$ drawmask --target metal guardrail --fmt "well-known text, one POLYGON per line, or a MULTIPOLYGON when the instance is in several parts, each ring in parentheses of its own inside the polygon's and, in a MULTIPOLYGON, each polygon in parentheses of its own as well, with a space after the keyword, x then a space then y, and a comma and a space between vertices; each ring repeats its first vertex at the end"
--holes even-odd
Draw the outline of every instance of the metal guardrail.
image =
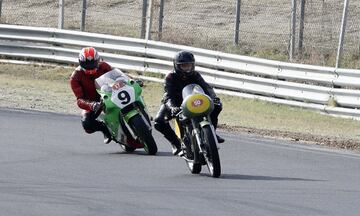
POLYGON ((80 48, 84 46, 93 46, 100 50, 103 58, 114 66, 126 70, 166 74, 172 69, 172 59, 175 53, 180 50, 188 50, 194 52, 197 62, 197 69, 210 84, 232 95, 245 94, 249 97, 285 104, 320 110, 327 113, 360 119, 360 112, 356 109, 360 107, 360 90, 355 88, 360 88, 360 70, 346 69, 338 69, 326 67, 288 63, 230 54, 214 51, 153 41, 74 31, 46 28, 6 25, 0 25, 0 55, 19 58, 30 58, 45 61, 68 63, 77 63, 77 56, 80 48), (335 100, 339 107, 332 107, 326 106, 330 100, 335 100))

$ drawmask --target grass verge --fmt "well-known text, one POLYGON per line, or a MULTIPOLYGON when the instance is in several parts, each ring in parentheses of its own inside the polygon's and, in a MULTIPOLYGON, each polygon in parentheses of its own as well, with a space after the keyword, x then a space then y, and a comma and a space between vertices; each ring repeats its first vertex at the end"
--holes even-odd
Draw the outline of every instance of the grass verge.
MULTIPOLYGON (((274 104, 262 101, 245 99, 231 96, 219 95, 223 103, 223 110, 219 118, 221 129, 237 132, 242 132, 258 134, 263 136, 278 137, 299 141, 304 141, 332 147, 355 150, 360 151, 360 121, 333 117, 308 110, 281 105, 274 104)), ((75 98, 69 86, 68 79, 72 72, 73 68, 65 67, 47 67, 28 65, 0 64, 0 90, 2 93, 0 96, 0 107, 5 107, 27 109, 74 114, 79 114, 80 110, 76 105, 75 98)), ((155 115, 159 106, 163 91, 162 85, 158 83, 145 82, 144 95, 145 101, 151 114, 155 115)))

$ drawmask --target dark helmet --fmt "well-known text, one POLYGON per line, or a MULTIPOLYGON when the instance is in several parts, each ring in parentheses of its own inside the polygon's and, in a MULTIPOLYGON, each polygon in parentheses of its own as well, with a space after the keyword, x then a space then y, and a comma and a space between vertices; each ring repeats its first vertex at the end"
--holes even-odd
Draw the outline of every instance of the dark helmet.
POLYGON ((78 58, 80 66, 85 70, 85 73, 90 74, 95 73, 99 63, 100 59, 100 57, 98 53, 95 48, 91 47, 84 47, 79 54, 79 58, 78 58))
POLYGON ((194 56, 191 52, 187 51, 181 51, 177 53, 174 58, 174 65, 175 73, 176 73, 182 76, 187 76, 192 74, 195 70, 195 60, 194 56))

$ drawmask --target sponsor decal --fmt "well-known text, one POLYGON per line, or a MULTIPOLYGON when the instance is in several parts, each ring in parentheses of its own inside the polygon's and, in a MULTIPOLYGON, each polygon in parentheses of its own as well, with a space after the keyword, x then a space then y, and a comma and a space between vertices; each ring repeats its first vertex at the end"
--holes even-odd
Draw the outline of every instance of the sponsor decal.
POLYGON ((125 83, 123 82, 116 82, 112 87, 113 90, 117 90, 125 86, 125 83))
POLYGON ((193 99, 192 106, 197 107, 202 105, 203 104, 203 100, 201 99, 195 99, 194 101, 193 99))

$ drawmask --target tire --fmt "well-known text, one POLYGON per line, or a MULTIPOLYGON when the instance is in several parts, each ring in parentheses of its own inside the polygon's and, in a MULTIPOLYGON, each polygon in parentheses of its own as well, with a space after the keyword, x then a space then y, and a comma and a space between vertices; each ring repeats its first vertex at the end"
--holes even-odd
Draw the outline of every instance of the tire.
POLYGON ((209 171, 212 176, 213 177, 218 178, 221 174, 221 169, 220 160, 216 143, 213 132, 211 129, 210 125, 207 125, 202 128, 202 137, 204 141, 204 147, 203 152, 209 171))
POLYGON ((199 174, 201 171, 202 165, 200 164, 195 164, 194 165, 193 160, 188 160, 190 161, 186 161, 186 163, 189 169, 192 174, 199 174))
POLYGON ((133 130, 136 135, 144 145, 144 148, 146 152, 150 155, 155 155, 157 152, 157 146, 155 141, 153 137, 151 132, 141 116, 141 115, 138 114, 134 116, 129 120, 129 124, 133 130))
MULTIPOLYGON (((185 136, 183 139, 184 148, 186 148, 182 151, 184 151, 185 162, 186 162, 188 168, 192 174, 198 174, 201 172, 202 166, 202 165, 198 163, 194 164, 194 156, 195 152, 192 149, 192 142, 194 142, 194 139, 189 138, 189 134, 185 134, 185 136)), ((195 143, 196 147, 198 146, 195 143)))

